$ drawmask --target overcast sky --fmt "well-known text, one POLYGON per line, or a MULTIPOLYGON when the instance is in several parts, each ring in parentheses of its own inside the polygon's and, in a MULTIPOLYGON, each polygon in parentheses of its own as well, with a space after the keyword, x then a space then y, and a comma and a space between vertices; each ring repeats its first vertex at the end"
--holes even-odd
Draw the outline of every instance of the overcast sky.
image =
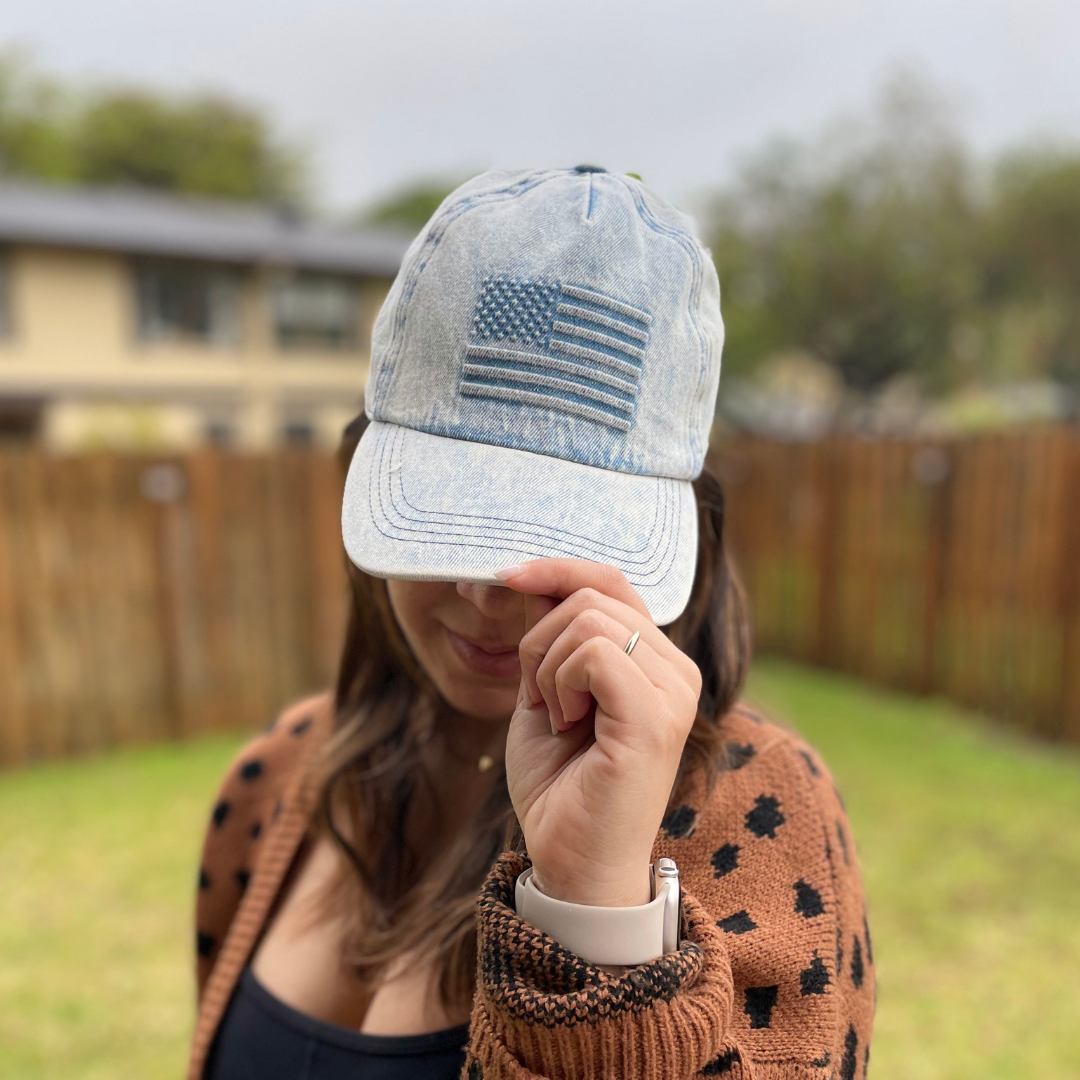
POLYGON ((419 175, 462 174, 487 168, 596 162, 614 170, 638 172, 661 193, 678 201, 725 178, 739 158, 773 135, 810 136, 836 115, 863 110, 888 73, 901 66, 919 70, 948 92, 958 105, 963 128, 979 151, 1047 134, 1080 140, 1080 4, 1073 0, 671 0, 377 0, 5 0, 0 21, 0 43, 27 45, 44 69, 81 79, 123 79, 182 89, 220 89, 265 107, 288 135, 311 145, 319 198, 331 207, 356 207, 419 175))

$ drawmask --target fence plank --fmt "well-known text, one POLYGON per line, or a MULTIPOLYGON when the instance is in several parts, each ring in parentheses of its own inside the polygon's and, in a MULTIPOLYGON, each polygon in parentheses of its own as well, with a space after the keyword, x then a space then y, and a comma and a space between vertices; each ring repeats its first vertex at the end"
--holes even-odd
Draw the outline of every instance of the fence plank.
POLYGON ((817 446, 778 446, 755 436, 727 438, 717 456, 726 493, 729 543, 753 604, 758 649, 807 658, 921 693, 945 693, 964 704, 984 709, 1038 735, 1080 740, 1080 443, 1075 431, 1059 428, 947 441, 835 439, 817 446), (811 608, 798 604, 792 582, 813 580, 811 608), (814 505, 821 513, 810 538, 798 526, 814 505))
MULTIPOLYGON (((82 752, 119 743, 264 723, 289 699, 333 682, 348 602, 339 524, 342 476, 330 455, 294 451, 260 458, 205 449, 184 458, 55 457, 5 448, 0 451, 0 766, 82 752)), ((712 460, 726 490, 726 538, 752 599, 757 647, 821 662, 919 692, 942 692, 1041 734, 1080 742, 1080 441, 1074 430, 1061 429, 948 442, 838 438, 800 446, 745 436, 724 441, 712 460)))
POLYGON ((55 458, 32 450, 0 449, 0 766, 81 753, 120 743, 265 723, 289 699, 332 683, 338 660, 346 607, 344 559, 340 538, 341 479, 336 461, 328 455, 295 452, 263 458, 203 450, 184 458, 119 457, 105 454, 55 458))

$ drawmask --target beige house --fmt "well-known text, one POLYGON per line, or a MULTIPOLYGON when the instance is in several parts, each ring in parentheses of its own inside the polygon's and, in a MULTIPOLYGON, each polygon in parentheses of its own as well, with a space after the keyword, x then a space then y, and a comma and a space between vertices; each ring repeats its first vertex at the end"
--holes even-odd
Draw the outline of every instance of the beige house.
POLYGON ((0 439, 38 439, 59 450, 105 445, 134 449, 181 449, 209 440, 245 448, 261 448, 285 442, 330 445, 359 408, 367 374, 371 326, 403 255, 408 239, 396 234, 334 230, 269 210, 127 190, 77 190, 1 182, 0 187, 0 439))

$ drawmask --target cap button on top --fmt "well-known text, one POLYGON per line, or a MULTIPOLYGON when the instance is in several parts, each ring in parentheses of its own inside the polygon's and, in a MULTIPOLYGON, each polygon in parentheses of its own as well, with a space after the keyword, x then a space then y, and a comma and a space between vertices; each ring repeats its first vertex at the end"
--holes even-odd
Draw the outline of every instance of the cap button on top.
POLYGON ((573 171, 580 173, 605 173, 608 171, 602 167, 593 165, 583 164, 574 167, 573 171))

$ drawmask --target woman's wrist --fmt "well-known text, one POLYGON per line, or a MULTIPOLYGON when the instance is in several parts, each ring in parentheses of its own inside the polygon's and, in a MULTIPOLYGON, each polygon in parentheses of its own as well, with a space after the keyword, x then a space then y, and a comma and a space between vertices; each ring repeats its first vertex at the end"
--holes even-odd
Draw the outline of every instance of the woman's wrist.
POLYGON ((548 897, 568 903, 591 906, 614 907, 628 907, 646 905, 652 900, 650 868, 646 861, 637 870, 618 875, 597 875, 584 878, 568 878, 548 872, 534 864, 533 881, 536 887, 548 897))

